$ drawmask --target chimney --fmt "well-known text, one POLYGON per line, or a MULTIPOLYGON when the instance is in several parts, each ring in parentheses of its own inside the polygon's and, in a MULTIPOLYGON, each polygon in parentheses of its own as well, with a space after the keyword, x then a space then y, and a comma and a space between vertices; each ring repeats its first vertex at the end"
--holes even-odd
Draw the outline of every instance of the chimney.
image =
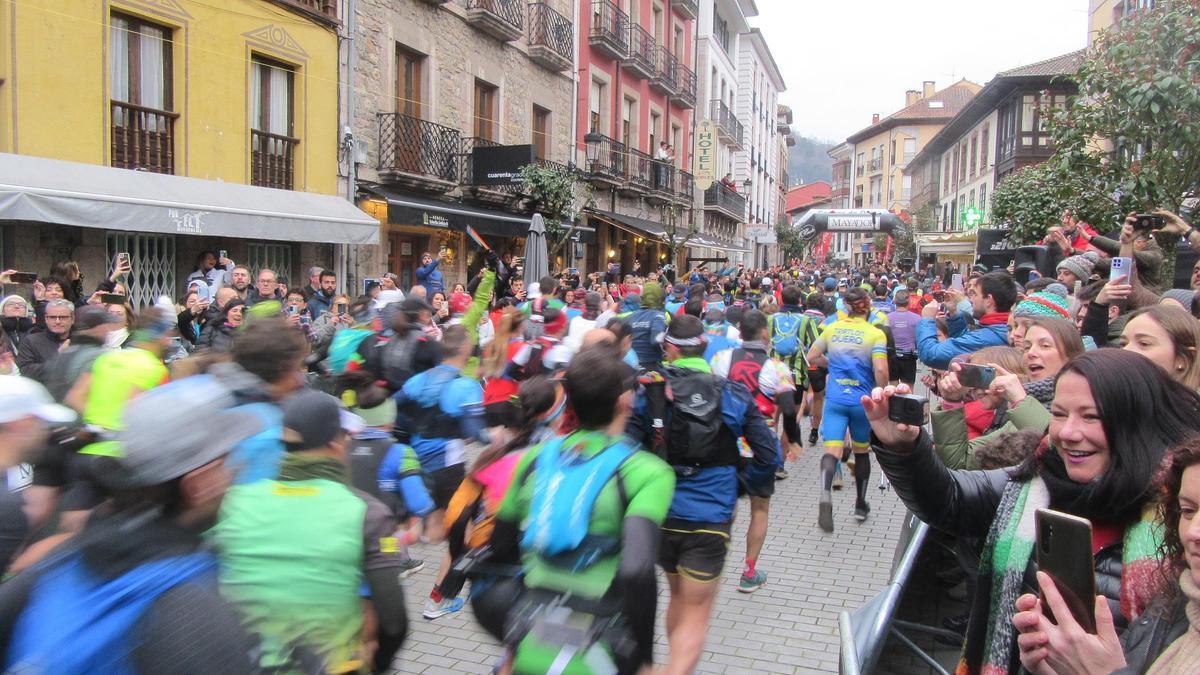
POLYGON ((919 100, 921 99, 921 94, 916 90, 910 89, 905 92, 905 107, 911 106, 919 100))
POLYGON ((879 123, 880 119, 880 115, 879 113, 875 113, 872 115, 872 119, 871 124, 874 125, 879 123))
POLYGON ((929 98, 933 96, 935 92, 935 81, 924 81, 923 85, 921 98, 925 99, 929 98))

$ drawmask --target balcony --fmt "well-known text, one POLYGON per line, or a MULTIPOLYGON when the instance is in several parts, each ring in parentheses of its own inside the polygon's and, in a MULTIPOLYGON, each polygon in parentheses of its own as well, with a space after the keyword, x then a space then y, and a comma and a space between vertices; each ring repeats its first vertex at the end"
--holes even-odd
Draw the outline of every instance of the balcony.
POLYGON ((675 170, 674 175, 673 196, 675 200, 686 208, 690 208, 694 200, 694 177, 691 173, 681 170, 675 170))
POLYGON ((680 60, 676 65, 676 87, 670 99, 682 107, 682 108, 691 109, 695 107, 696 99, 696 78, 695 73, 680 60))
POLYGON ((629 30, 629 58, 621 65, 626 69, 635 74, 648 79, 654 76, 656 69, 657 55, 656 42, 649 32, 635 24, 631 24, 629 30))
POLYGON ((524 0, 468 0, 467 9, 467 21, 476 28, 502 41, 508 42, 518 40, 524 33, 524 14, 525 4, 524 0))
POLYGON ((614 0, 592 0, 592 8, 591 23, 589 35, 589 44, 615 59, 622 60, 629 56, 629 18, 619 7, 614 0))
POLYGON ((623 185, 625 181, 627 158, 627 150, 624 144, 610 137, 599 134, 588 134, 596 140, 586 137, 589 146, 588 151, 589 158, 586 167, 587 176, 590 181, 600 187, 617 187, 623 185))
POLYGON ((400 183, 429 192, 447 192, 457 186, 459 173, 460 133, 455 129, 398 113, 382 113, 378 115, 379 131, 379 161, 378 170, 382 181, 400 183))
POLYGON ((251 129, 251 185, 289 190, 294 189, 294 159, 295 149, 300 141, 295 138, 251 129))
POLYGON ((881 172, 883 167, 883 157, 871 159, 868 168, 868 172, 871 173, 881 172))
POLYGON ((111 149, 110 162, 113 167, 143 170, 156 173, 174 174, 173 123, 179 117, 178 113, 154 109, 117 101, 111 101, 111 149))
POLYGON ((704 206, 706 211, 715 211, 739 222, 744 221, 746 202, 745 198, 734 190, 719 182, 715 182, 705 191, 704 206))
POLYGON ((336 0, 277 0, 279 4, 295 9, 304 14, 330 24, 335 24, 339 23, 336 0))
POLYGON ((690 19, 696 19, 699 15, 697 0, 674 0, 671 4, 672 9, 681 16, 690 19))
POLYGON ((673 95, 677 87, 678 67, 678 62, 665 45, 658 47, 654 74, 650 81, 651 85, 669 96, 673 95))
POLYGON ((724 102, 720 100, 712 100, 710 118, 715 122, 718 128, 718 136, 738 148, 742 147, 744 131, 743 125, 724 102))
POLYGON ((654 161, 650 155, 635 149, 626 146, 627 159, 626 164, 625 182, 621 189, 628 194, 645 194, 654 188, 656 180, 655 168, 663 165, 654 161))
POLYGON ((544 2, 534 2, 529 4, 529 32, 528 39, 531 59, 555 73, 571 68, 574 50, 572 24, 569 19, 554 10, 544 2))
POLYGON ((669 162, 652 159, 650 165, 652 182, 647 200, 652 203, 662 204, 674 200, 679 188, 678 178, 679 170, 669 162))

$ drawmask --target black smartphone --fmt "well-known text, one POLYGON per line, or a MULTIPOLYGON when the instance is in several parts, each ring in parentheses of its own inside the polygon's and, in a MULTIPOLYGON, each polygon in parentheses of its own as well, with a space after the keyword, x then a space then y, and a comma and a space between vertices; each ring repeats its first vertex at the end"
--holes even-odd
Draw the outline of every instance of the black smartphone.
POLYGON ((113 304, 122 305, 126 303, 127 299, 126 295, 111 293, 102 293, 99 297, 102 304, 113 304))
POLYGON ((347 305, 344 303, 337 303, 336 308, 336 314, 340 316, 340 315, 344 315, 347 311, 347 305))
POLYGON ((1147 231, 1160 229, 1165 226, 1165 220, 1162 216, 1151 214, 1135 214, 1135 222, 1133 226, 1136 231, 1147 231))
MULTIPOLYGON (((1094 607, 1096 593, 1091 523, 1086 519, 1049 509, 1037 509, 1035 513, 1036 559, 1039 570, 1048 574, 1076 620, 1088 633, 1097 634, 1094 607)), ((1053 621, 1053 617, 1045 598, 1044 592, 1040 592, 1043 612, 1053 621)))
POLYGON ((960 384, 964 387, 970 388, 987 389, 995 379, 996 373, 994 367, 966 363, 962 363, 957 377, 960 384))
POLYGON ((32 284, 38 282, 38 274, 34 273, 12 272, 9 276, 9 282, 16 284, 32 284))
POLYGON ((889 400, 889 406, 888 417, 890 421, 913 426, 922 426, 928 422, 929 414, 928 397, 912 394, 895 394, 889 400))

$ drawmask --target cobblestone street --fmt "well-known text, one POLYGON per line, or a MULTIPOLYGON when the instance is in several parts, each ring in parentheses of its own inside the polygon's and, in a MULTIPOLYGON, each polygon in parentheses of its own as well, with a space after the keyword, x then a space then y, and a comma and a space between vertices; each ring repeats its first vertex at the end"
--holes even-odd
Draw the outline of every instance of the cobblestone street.
MULTIPOLYGON (((780 482, 772 502, 770 530, 758 566, 768 574, 767 585, 753 595, 736 591, 743 560, 749 509, 742 502, 705 652, 697 672, 716 673, 834 673, 838 662, 837 614, 861 606, 886 583, 904 510, 894 493, 877 489, 882 471, 873 463, 870 519, 861 525, 852 519, 853 478, 847 474, 846 488, 835 493, 835 533, 825 535, 816 524, 819 451, 809 447, 797 462, 789 465, 790 479, 780 482)), ((404 673, 489 673, 502 650, 475 622, 469 607, 431 622, 421 618, 422 605, 431 588, 444 547, 417 546, 411 553, 426 562, 424 569, 406 580, 411 631, 397 667, 404 673)), ((665 580, 660 578, 657 662, 665 662, 667 647, 664 619, 668 597, 665 580)))

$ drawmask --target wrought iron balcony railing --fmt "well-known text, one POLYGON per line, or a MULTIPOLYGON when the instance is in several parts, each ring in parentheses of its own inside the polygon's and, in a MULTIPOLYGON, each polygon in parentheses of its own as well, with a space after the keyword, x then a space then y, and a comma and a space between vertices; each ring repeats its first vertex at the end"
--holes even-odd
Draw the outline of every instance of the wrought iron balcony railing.
POLYGON ((379 131, 379 157, 378 170, 382 173, 404 174, 454 183, 458 181, 458 158, 461 134, 458 130, 414 117, 398 113, 382 113, 378 115, 379 131))
POLYGON ((573 27, 570 19, 557 12, 544 2, 534 2, 529 4, 529 30, 528 39, 532 58, 548 68, 557 72, 571 67, 574 49, 573 40, 573 27))

